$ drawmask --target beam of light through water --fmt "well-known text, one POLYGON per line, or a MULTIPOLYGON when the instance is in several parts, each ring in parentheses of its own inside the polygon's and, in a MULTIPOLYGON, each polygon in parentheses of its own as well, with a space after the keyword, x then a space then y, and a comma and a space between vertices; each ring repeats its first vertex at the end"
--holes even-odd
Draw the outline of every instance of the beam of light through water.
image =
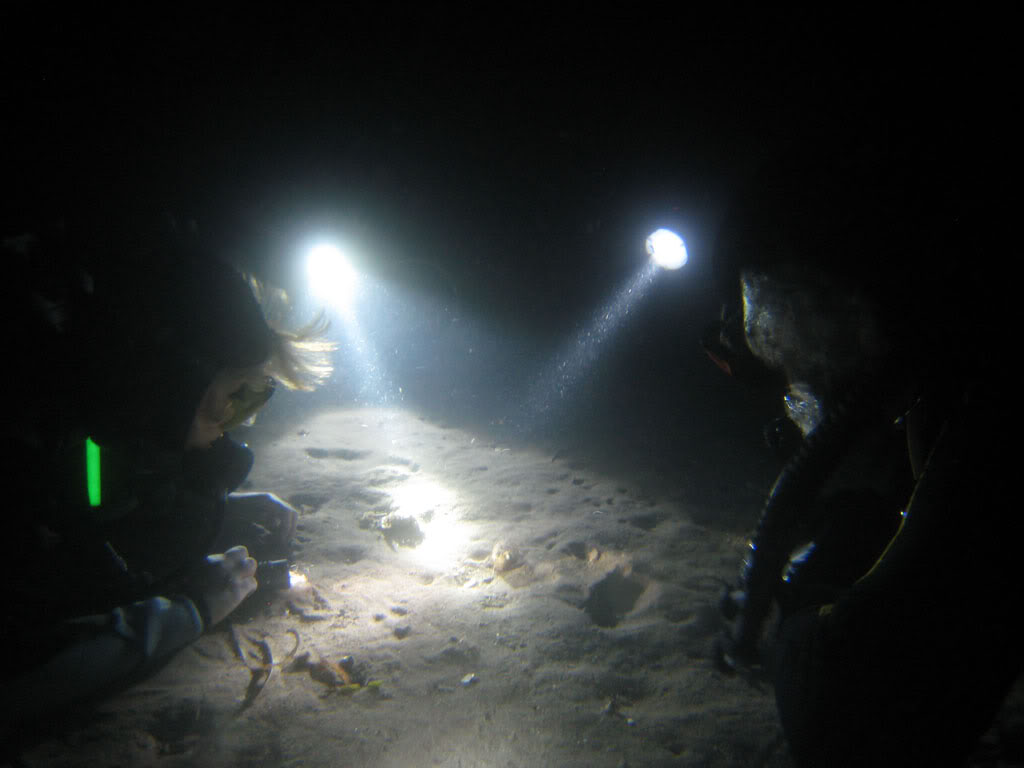
POLYGON ((305 262, 310 296, 326 305, 334 328, 341 326, 345 338, 339 346, 342 359, 336 367, 352 383, 356 402, 368 405, 389 405, 401 399, 390 378, 383 369, 378 352, 365 330, 358 304, 373 305, 381 289, 358 274, 339 247, 329 242, 320 242, 309 249, 305 262), (367 300, 369 294, 373 294, 373 300, 367 300))
POLYGON ((357 392, 355 398, 358 403, 379 406, 392 404, 400 399, 400 393, 396 392, 392 381, 383 368, 376 348, 370 341, 352 314, 342 320, 347 343, 340 348, 347 357, 341 364, 340 369, 356 384, 357 392))
POLYGON ((381 301, 382 288, 363 279, 360 284, 360 291, 347 310, 337 313, 346 339, 341 346, 342 359, 338 368, 354 386, 356 403, 375 406, 393 405, 403 399, 402 392, 382 364, 379 352, 360 319, 364 312, 359 311, 360 304, 378 308, 381 301))
POLYGON ((621 326, 636 303, 643 298, 659 268, 655 263, 648 261, 594 316, 591 322, 580 331, 553 363, 537 377, 527 398, 524 431, 531 431, 537 427, 540 420, 551 417, 560 406, 573 395, 582 379, 588 374, 603 352, 609 341, 621 326))

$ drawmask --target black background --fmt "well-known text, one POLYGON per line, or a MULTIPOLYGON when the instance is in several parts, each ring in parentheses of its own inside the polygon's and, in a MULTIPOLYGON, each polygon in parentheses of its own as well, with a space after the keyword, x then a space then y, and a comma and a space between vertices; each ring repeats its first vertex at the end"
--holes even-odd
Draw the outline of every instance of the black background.
MULTIPOLYGON (((580 420, 605 424, 606 434, 638 433, 638 440, 675 442, 684 431, 705 441, 728 430, 726 412, 740 397, 705 364, 696 341, 718 307, 713 246, 732 195, 784 141, 870 115, 911 125, 948 165, 957 193, 994 217, 1007 204, 994 185, 1002 171, 1015 91, 1008 84, 1012 54, 1005 19, 975 15, 858 10, 840 18, 799 11, 729 12, 700 18, 687 3, 671 12, 514 11, 495 4, 472 14, 457 6, 422 6, 414 12, 347 5, 327 13, 295 7, 275 16, 148 9, 144 17, 3 12, 5 236, 66 221, 95 232, 184 227, 267 279, 294 290, 294 244, 306 231, 340 231, 374 245, 357 267, 385 282, 436 300, 450 319, 488 329, 477 341, 516 348, 488 363, 497 371, 539 363, 565 343, 644 261, 643 239, 656 225, 678 227, 691 247, 689 268, 661 276, 593 381, 580 420)), ((453 413, 480 395, 440 382, 453 413)), ((480 404, 479 421, 502 422, 503 406, 492 398, 480 404)))
MULTIPOLYGON (((282 257, 286 238, 310 225, 339 222, 363 228, 385 245, 368 271, 412 253, 453 273, 482 308, 505 307, 509 285, 527 286, 542 305, 550 292, 565 303, 564 276, 584 271, 599 293, 614 275, 628 273, 642 256, 642 238, 654 222, 678 223, 687 231, 696 266, 708 263, 723 208, 734 190, 785 137, 872 114, 917 119, 923 139, 949 143, 949 153, 996 135, 1013 93, 1003 90, 1011 51, 999 43, 999 19, 961 19, 957 14, 818 18, 796 11, 702 19, 686 14, 501 14, 470 19, 447 7, 416 15, 346 8, 329 18, 296 8, 279 19, 241 15, 128 18, 10 17, 4 21, 5 163, 9 199, 4 222, 7 233, 42 217, 102 220, 105 227, 139 226, 160 216, 196 222, 206 240, 262 263, 282 257)), ((965 150, 976 157, 991 150, 977 145, 965 150)))

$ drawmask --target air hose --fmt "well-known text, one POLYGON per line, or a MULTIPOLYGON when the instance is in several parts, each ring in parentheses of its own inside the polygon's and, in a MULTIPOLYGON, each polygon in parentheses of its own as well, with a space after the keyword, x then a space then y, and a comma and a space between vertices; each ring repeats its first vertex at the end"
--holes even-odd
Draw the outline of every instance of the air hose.
POLYGON ((722 611, 726 618, 734 618, 732 631, 721 649, 721 660, 729 670, 758 664, 758 643, 763 623, 768 616, 781 583, 781 574, 795 547, 800 544, 809 516, 809 509, 848 450, 854 436, 874 423, 871 405, 878 402, 862 387, 828 409, 821 421, 805 438, 781 471, 771 489, 760 514, 758 525, 741 568, 738 599, 729 595, 723 600, 722 611))

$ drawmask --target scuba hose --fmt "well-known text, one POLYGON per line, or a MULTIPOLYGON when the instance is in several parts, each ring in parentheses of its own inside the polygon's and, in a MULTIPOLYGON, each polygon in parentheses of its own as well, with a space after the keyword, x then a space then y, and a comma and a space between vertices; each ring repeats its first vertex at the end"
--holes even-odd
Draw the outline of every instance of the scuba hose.
POLYGON ((733 631, 718 650, 719 662, 729 671, 756 664, 761 627, 768 616, 782 580, 782 571, 801 539, 811 515, 809 509, 849 449, 852 438, 875 423, 876 398, 872 387, 860 387, 828 410, 818 425, 807 436, 779 474, 762 509, 756 531, 749 544, 749 549, 742 565, 738 587, 741 597, 737 600, 730 589, 719 607, 727 619, 734 619, 733 631))

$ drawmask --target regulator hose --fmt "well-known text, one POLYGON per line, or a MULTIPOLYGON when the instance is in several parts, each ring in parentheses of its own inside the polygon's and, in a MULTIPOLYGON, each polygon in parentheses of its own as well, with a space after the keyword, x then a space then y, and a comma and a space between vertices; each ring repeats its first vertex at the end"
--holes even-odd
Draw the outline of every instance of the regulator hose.
POLYGON ((827 410, 820 423, 805 438, 781 471, 771 489, 760 514, 758 525, 741 568, 737 595, 729 593, 720 607, 724 616, 735 621, 720 650, 720 659, 728 670, 758 664, 758 643, 762 625, 770 612, 772 603, 781 584, 782 571, 795 547, 800 544, 809 516, 809 509, 849 448, 853 437, 873 423, 873 404, 879 402, 867 393, 866 388, 860 388, 827 410))

